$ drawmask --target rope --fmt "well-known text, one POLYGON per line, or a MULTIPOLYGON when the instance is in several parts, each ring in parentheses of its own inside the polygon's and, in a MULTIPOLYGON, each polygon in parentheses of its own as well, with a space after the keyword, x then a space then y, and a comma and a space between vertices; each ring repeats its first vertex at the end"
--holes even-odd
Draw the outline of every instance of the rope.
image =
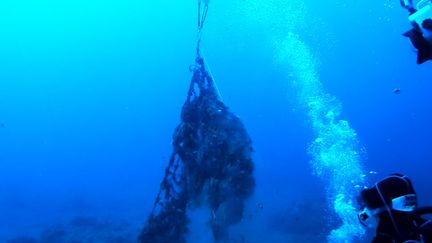
POLYGON ((202 30, 204 26, 205 21, 207 16, 208 10, 208 1, 204 1, 204 6, 201 5, 202 0, 198 0, 198 19, 197 23, 198 23, 197 29, 198 27, 197 40, 197 46, 196 50, 197 54, 197 57, 200 57, 200 52, 201 34, 202 30))

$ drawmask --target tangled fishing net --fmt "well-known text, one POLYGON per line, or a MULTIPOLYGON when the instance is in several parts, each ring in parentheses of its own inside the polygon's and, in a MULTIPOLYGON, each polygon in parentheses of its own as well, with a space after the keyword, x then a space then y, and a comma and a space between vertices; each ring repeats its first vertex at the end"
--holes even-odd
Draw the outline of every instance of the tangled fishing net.
POLYGON ((173 150, 152 211, 144 228, 139 238, 141 243, 149 243, 186 242, 189 220, 187 210, 195 205, 199 205, 200 198, 203 193, 211 210, 210 225, 215 241, 222 241, 228 239, 228 227, 242 220, 245 201, 253 193, 255 186, 255 181, 253 176, 254 166, 252 158, 252 142, 241 120, 229 110, 227 106, 222 102, 213 79, 205 67, 203 59, 198 57, 193 70, 193 74, 187 98, 182 108, 181 121, 173 135, 173 150))

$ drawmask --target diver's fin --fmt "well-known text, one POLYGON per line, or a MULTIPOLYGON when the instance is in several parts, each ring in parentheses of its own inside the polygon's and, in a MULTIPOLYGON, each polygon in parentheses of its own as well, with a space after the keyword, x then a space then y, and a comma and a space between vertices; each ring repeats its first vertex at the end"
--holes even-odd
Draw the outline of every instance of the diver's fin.
POLYGON ((417 50, 423 49, 427 42, 422 35, 421 32, 418 31, 414 29, 411 29, 403 34, 403 36, 408 37, 413 45, 417 50))
POLYGON ((414 30, 413 32, 413 29, 410 30, 402 34, 404 36, 410 38, 413 34, 414 30))
MULTIPOLYGON (((420 50, 418 51, 417 60, 417 64, 421 64, 429 60, 432 60, 432 49, 427 50, 427 49, 425 50, 420 50)), ((431 49, 432 47, 432 46, 430 47, 431 49)))

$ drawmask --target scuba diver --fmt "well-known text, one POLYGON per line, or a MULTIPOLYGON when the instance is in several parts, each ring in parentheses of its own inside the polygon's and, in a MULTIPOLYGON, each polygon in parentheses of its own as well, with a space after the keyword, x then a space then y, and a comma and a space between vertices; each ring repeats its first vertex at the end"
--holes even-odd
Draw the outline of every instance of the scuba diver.
POLYGON ((423 217, 423 215, 432 214, 432 207, 418 207, 417 196, 411 181, 407 176, 400 174, 393 174, 376 183, 373 187, 362 190, 359 197, 359 205, 363 208, 358 215, 358 219, 362 225, 373 228, 376 227, 376 234, 371 243, 432 243, 432 221, 423 217))
POLYGON ((414 7, 412 0, 400 0, 402 7, 408 10, 409 14, 409 20, 413 27, 412 29, 403 34, 403 36, 408 37, 411 41, 413 45, 417 50, 417 64, 421 64, 429 60, 432 60, 432 0, 422 0, 414 7))

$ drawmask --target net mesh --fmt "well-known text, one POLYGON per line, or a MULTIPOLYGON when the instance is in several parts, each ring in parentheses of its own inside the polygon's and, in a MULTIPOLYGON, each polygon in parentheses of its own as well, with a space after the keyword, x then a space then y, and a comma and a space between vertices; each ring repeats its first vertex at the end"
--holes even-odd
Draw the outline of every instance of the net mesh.
POLYGON ((252 142, 242 122, 236 115, 229 111, 228 107, 222 102, 212 77, 206 69, 202 58, 197 58, 187 98, 182 108, 181 121, 175 130, 173 136, 173 151, 158 193, 153 210, 140 236, 140 243, 186 242, 187 227, 189 220, 186 210, 193 205, 199 205, 200 196, 205 194, 206 201, 211 209, 210 224, 214 239, 220 241, 228 238, 228 227, 240 221, 243 215, 245 200, 254 192, 255 182, 253 175, 254 167, 252 156, 252 142))

